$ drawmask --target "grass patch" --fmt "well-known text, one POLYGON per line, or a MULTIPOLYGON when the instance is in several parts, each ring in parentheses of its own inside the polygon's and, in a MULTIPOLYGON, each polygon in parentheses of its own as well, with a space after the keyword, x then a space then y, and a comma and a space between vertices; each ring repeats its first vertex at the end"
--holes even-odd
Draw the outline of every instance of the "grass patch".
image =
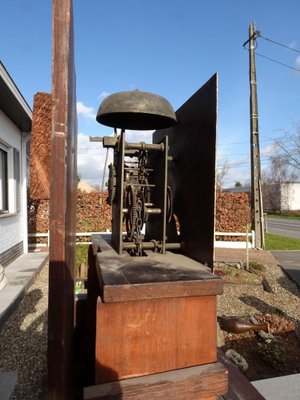
POLYGON ((75 265, 78 269, 83 262, 86 265, 88 265, 88 249, 89 245, 87 244, 76 244, 75 261, 75 265))
POLYGON ((251 268, 257 271, 258 271, 262 272, 266 270, 266 268, 263 264, 252 261, 250 261, 249 264, 249 268, 251 268))
POLYGON ((226 283, 245 284, 260 285, 261 283, 261 278, 257 275, 247 271, 243 269, 237 268, 233 266, 225 265, 219 265, 214 268, 214 273, 224 279, 226 283))
POLYGON ((300 216, 297 212, 297 214, 267 214, 268 217, 276 218, 280 218, 296 220, 300 220, 300 216))
POLYGON ((266 250, 300 250, 300 239, 292 238, 285 237, 268 233, 266 233, 265 236, 265 244, 266 250))

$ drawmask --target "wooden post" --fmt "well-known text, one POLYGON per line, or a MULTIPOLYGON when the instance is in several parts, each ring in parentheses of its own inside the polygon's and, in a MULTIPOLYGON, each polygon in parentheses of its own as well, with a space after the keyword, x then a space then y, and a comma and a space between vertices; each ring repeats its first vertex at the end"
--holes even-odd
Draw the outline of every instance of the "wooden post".
POLYGON ((255 248, 264 248, 264 243, 263 218, 262 194, 260 189, 261 177, 260 155, 259 142, 258 115, 257 90, 255 56, 255 41, 257 34, 255 30, 254 23, 251 23, 249 30, 249 69, 250 91, 250 122, 251 154, 251 197, 252 219, 252 227, 255 231, 255 248))
POLYGON ((72 0, 53 0, 53 10, 52 89, 52 121, 51 146, 50 216, 49 292, 48 331, 48 399, 67 399, 72 398, 72 366, 74 322, 74 277, 76 204, 77 170, 76 166, 77 128, 75 82, 73 45, 73 23, 72 0))

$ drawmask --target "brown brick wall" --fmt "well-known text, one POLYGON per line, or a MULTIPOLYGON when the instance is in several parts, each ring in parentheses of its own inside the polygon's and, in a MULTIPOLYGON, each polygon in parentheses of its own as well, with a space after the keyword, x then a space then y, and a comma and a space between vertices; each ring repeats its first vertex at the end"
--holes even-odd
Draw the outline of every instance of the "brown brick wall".
POLYGON ((51 132, 52 128, 51 123, 51 117, 52 99, 50 94, 46 93, 37 93, 34 97, 32 124, 32 130, 30 152, 30 195, 32 199, 49 199, 50 191, 50 160, 51 138, 51 132))
MULTIPOLYGON (((233 193, 226 192, 217 194, 216 207, 216 232, 238 232, 245 233, 248 225, 248 229, 249 228, 251 220, 250 198, 248 193, 233 193)), ((244 238, 232 237, 226 236, 224 237, 222 236, 221 240, 230 241, 235 241, 244 240, 244 238)))
MULTIPOLYGON (((77 232, 82 232, 105 231, 111 228, 111 208, 107 205, 106 200, 107 195, 97 191, 88 193, 78 190, 77 199, 77 232)), ((216 214, 216 231, 227 232, 246 232, 246 225, 250 223, 250 210, 249 197, 247 193, 221 193, 217 195, 216 214)), ((29 232, 47 232, 49 228, 49 204, 48 200, 35 200, 29 199, 29 232)))

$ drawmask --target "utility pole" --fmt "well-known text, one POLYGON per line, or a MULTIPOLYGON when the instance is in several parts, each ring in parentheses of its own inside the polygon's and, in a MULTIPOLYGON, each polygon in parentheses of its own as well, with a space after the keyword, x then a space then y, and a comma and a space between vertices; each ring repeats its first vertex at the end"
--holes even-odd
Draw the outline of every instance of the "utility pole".
POLYGON ((249 40, 245 43, 249 42, 249 69, 250 91, 250 131, 251 153, 251 200, 252 222, 252 228, 255 233, 255 248, 264 248, 264 238, 263 205, 262 199, 261 178, 260 152, 259 145, 258 113, 257 94, 256 70, 255 59, 255 43, 256 37, 260 34, 255 29, 254 23, 252 22, 249 27, 249 40))

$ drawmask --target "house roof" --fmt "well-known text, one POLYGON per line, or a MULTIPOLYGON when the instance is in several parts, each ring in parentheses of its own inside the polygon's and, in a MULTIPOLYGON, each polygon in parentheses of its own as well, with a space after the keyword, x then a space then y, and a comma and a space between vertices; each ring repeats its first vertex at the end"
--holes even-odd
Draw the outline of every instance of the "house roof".
POLYGON ((234 187, 230 188, 222 189, 222 192, 239 192, 237 193, 243 192, 241 193, 246 192, 246 193, 251 192, 251 186, 237 186, 239 187, 234 187))
POLYGON ((31 132, 32 113, 31 109, 2 63, 0 62, 0 108, 15 125, 23 132, 31 132))

